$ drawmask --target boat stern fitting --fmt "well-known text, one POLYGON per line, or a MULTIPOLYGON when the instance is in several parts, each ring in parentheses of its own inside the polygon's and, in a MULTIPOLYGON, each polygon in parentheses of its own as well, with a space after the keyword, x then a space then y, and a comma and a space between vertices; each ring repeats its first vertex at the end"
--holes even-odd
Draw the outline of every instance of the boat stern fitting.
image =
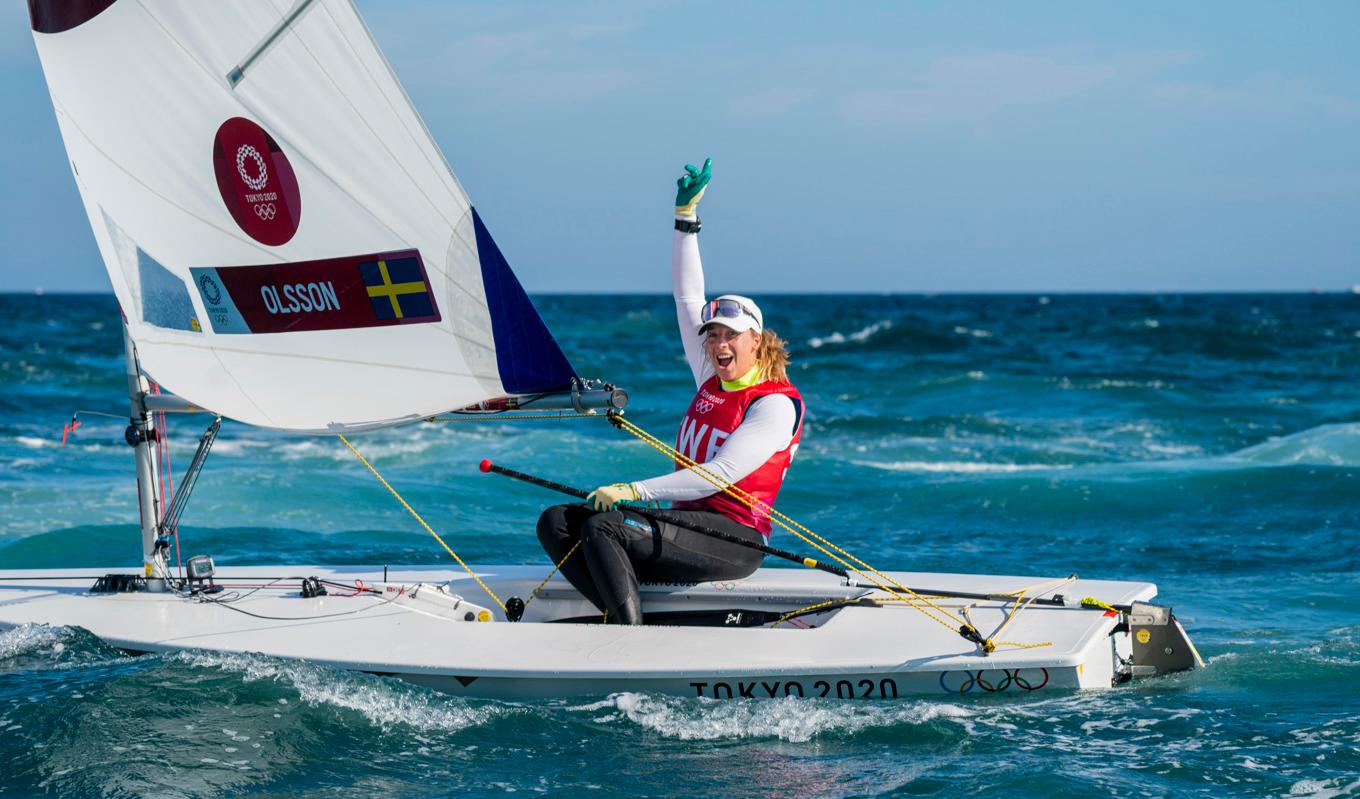
POLYGON ((1143 602, 1133 602, 1127 616, 1132 642, 1132 654, 1128 665, 1130 678, 1141 679, 1204 667, 1204 662, 1170 607, 1143 602))

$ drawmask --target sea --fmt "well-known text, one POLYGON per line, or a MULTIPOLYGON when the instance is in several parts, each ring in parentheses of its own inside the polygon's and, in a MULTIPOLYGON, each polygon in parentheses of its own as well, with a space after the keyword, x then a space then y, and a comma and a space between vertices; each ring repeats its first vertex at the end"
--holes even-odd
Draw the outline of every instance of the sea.
MULTIPOLYGON (((808 400, 806 431, 777 507, 881 569, 1152 580, 1207 659, 1205 669, 1096 692, 1019 695, 1009 692, 875 702, 804 698, 715 700, 632 693, 529 702, 467 701, 380 677, 258 656, 194 654, 130 657, 81 629, 32 625, 0 632, 0 796, 374 796, 823 797, 1360 796, 1360 295, 1343 293, 1056 295, 757 295, 771 326, 790 343, 793 379, 808 400)), ((129 567, 140 561, 132 455, 123 438, 127 412, 120 313, 111 295, 10 295, 0 300, 0 568, 129 567), (62 444, 63 429, 78 411, 81 424, 62 444)), ((210 554, 218 563, 455 564, 336 439, 260 431, 227 421, 181 520, 180 555, 210 554)), ((354 444, 467 561, 550 565, 534 539, 534 519, 557 495, 477 471, 481 458, 585 488, 663 473, 671 467, 657 453, 598 419, 426 423, 354 437, 354 444)), ((580 374, 610 380, 630 391, 629 418, 667 439, 692 393, 669 296, 535 296, 536 304, 580 374)), ((207 420, 181 416, 168 422, 173 473, 180 478, 207 420)))

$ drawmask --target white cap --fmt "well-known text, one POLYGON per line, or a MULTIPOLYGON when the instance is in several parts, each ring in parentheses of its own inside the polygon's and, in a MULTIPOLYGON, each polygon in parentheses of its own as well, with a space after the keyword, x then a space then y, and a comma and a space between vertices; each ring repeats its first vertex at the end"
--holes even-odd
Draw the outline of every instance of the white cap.
POLYGON ((710 318, 699 325, 698 332, 702 335, 709 324, 721 324, 739 333, 750 330, 760 334, 763 330, 763 315, 758 305, 748 297, 732 294, 724 294, 712 300, 705 306, 704 311, 710 318), (718 312, 720 303, 735 303, 738 307, 738 312, 734 315, 722 315, 718 312))

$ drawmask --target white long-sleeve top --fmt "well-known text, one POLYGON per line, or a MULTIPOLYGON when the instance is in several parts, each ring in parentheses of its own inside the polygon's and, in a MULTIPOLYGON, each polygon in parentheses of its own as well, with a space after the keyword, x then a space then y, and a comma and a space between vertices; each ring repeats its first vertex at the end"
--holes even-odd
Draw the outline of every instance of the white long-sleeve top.
MULTIPOLYGON (((749 407, 744 419, 703 467, 729 485, 741 480, 791 443, 797 421, 797 412, 792 398, 781 395, 768 395, 755 400, 749 407)), ((697 387, 714 375, 714 366, 706 351, 703 337, 698 334, 702 310, 706 302, 704 277, 696 233, 674 232, 672 260, 672 278, 678 325, 685 354, 697 387)), ((681 470, 633 483, 640 499, 646 501, 660 500, 681 501, 700 499, 717 493, 719 489, 703 477, 689 470, 681 470)))

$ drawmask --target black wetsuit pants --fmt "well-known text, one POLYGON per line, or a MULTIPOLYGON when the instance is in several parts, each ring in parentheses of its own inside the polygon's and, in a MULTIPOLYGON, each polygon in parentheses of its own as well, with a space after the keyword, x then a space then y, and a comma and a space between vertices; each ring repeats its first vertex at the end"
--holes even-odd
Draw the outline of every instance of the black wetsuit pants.
MULTIPOLYGON (((638 581, 687 581, 726 580, 744 578, 755 571, 764 556, 760 551, 645 517, 625 509, 600 513, 583 504, 553 506, 544 511, 537 524, 539 541, 555 563, 562 560, 579 539, 582 547, 563 564, 561 571, 571 584, 605 614, 609 623, 642 624, 638 581)), ((759 532, 714 511, 670 510, 667 515, 756 543, 765 543, 759 532)))

